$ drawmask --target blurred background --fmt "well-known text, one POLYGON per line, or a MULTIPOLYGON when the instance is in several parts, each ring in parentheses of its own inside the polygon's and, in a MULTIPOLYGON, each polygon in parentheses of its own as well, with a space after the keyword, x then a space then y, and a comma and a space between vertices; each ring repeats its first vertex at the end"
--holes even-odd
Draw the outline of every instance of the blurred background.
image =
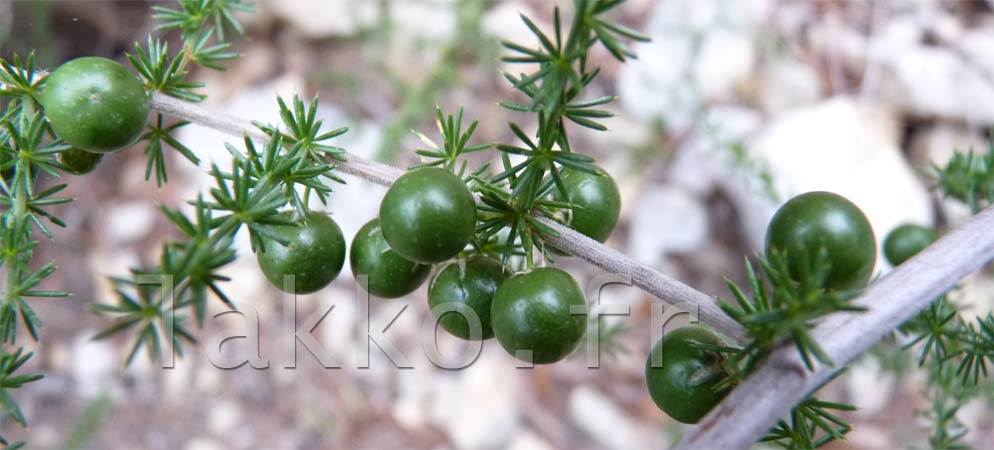
MULTIPOLYGON (((905 221, 948 228, 966 219, 970 211, 931 192, 928 171, 958 150, 987 148, 994 119, 994 2, 965 0, 813 1, 747 0, 630 0, 620 9, 618 21, 652 36, 652 42, 634 46, 639 59, 623 65, 598 46, 591 61, 604 67, 588 96, 619 95, 607 133, 570 129, 575 149, 593 156, 617 179, 624 199, 622 219, 608 245, 714 296, 728 296, 723 277, 744 282, 743 259, 761 249, 767 221, 782 201, 809 190, 830 190, 848 197, 867 213, 879 240, 905 221)), ((162 241, 178 236, 156 207, 177 206, 210 184, 204 172, 212 161, 227 165, 224 144, 238 139, 191 125, 178 136, 204 160, 199 168, 172 154, 169 183, 161 188, 144 180, 145 157, 138 148, 108 156, 94 174, 68 179, 75 202, 57 211, 69 225, 41 247, 36 259, 59 261, 50 288, 72 291, 74 298, 33 304, 46 324, 30 368, 47 376, 16 393, 31 429, 4 423, 2 434, 38 448, 504 448, 666 448, 678 441, 684 428, 657 410, 644 389, 643 366, 650 344, 647 306, 656 300, 636 289, 617 285, 604 290, 600 302, 631 305, 632 316, 609 319, 612 340, 599 369, 587 369, 581 352, 560 364, 523 370, 491 340, 476 363, 459 372, 437 369, 424 358, 421 322, 427 312, 425 288, 397 301, 372 299, 371 326, 383 328, 405 307, 387 332, 416 368, 396 369, 373 346, 370 368, 356 369, 358 313, 349 268, 328 289, 297 299, 301 321, 317 309, 335 307, 313 333, 343 368, 325 370, 301 347, 296 369, 281 367, 282 296, 261 277, 246 238, 239 242, 240 259, 230 267, 226 292, 241 308, 259 311, 261 356, 271 361, 269 369, 218 369, 208 361, 208 347, 255 324, 227 316, 210 321, 197 334, 200 341, 171 369, 161 369, 141 355, 130 368, 122 367, 130 340, 90 340, 110 319, 89 313, 91 305, 113 299, 105 277, 157 262, 162 241)), ((236 45, 242 56, 222 72, 192 74, 207 83, 208 107, 247 119, 276 122, 276 96, 320 94, 320 113, 329 129, 347 125, 351 131, 336 142, 348 151, 404 167, 417 162, 413 150, 423 147, 411 129, 439 138, 433 123, 435 105, 481 120, 476 142, 513 142, 508 121, 534 128, 533 118, 499 108, 498 101, 522 101, 501 76, 499 41, 535 42, 517 15, 522 12, 548 31, 554 3, 569 11, 571 2, 534 0, 256 0, 256 14, 240 17, 248 32, 236 45)), ((79 56, 98 55, 118 59, 155 29, 149 7, 170 2, 0 0, 0 57, 35 50, 42 68, 79 56)), ((862 358, 824 389, 823 399, 855 402, 852 433, 831 448, 897 448, 926 445, 924 379, 908 353, 880 350, 862 358)), ((384 188, 349 177, 327 206, 348 237, 376 214, 384 188)), ((959 416, 971 430, 967 442, 979 448, 994 448, 994 406, 989 398, 965 405, 959 416)), ((989 272, 967 278, 956 297, 976 313, 991 310, 994 282, 989 272)), ((575 259, 558 261, 584 285, 600 271, 575 259)), ((458 349, 458 342, 439 336, 443 349, 458 349)), ((890 270, 881 257, 877 272, 890 270)), ((215 301, 210 314, 225 310, 215 301)))

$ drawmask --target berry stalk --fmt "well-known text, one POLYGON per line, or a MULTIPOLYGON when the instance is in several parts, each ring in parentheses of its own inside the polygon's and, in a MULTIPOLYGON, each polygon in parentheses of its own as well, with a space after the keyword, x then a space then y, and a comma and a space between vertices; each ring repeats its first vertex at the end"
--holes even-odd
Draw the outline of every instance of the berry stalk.
POLYGON ((678 448, 747 448, 808 395, 830 380, 851 361, 889 333, 927 307, 966 276, 994 260, 994 206, 990 206, 956 229, 870 286, 853 304, 868 308, 862 313, 839 313, 829 316, 810 332, 835 365, 816 364, 814 371, 807 370, 804 362, 793 346, 784 346, 772 353, 755 370, 700 422, 700 426, 688 432, 678 448))
MULTIPOLYGON (((557 249, 581 258, 610 273, 626 274, 630 276, 632 284, 670 304, 685 310, 696 312, 700 320, 717 331, 735 340, 742 340, 745 330, 719 308, 713 296, 696 290, 681 282, 552 220, 544 217, 535 217, 538 221, 556 231, 560 235, 547 237, 547 242, 557 249)), ((209 110, 199 105, 155 92, 152 97, 151 108, 155 111, 236 136, 247 136, 255 140, 265 140, 269 137, 247 121, 209 110)), ((343 154, 344 161, 334 160, 337 170, 387 187, 406 172, 401 169, 350 154, 343 154)))

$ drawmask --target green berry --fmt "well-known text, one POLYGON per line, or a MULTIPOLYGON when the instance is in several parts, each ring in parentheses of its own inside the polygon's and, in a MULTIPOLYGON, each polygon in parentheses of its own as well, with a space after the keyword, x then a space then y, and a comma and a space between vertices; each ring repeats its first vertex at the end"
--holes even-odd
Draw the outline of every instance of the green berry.
POLYGON ((265 250, 257 252, 257 260, 267 279, 276 287, 291 292, 306 294, 316 292, 331 283, 339 274, 344 263, 346 244, 341 229, 330 217, 322 213, 311 213, 306 216, 306 223, 292 226, 274 226, 273 233, 280 239, 286 241, 287 245, 271 239, 265 241, 265 250), (293 276, 293 290, 284 285, 286 276, 293 276))
POLYGON ((83 57, 66 62, 46 77, 42 92, 38 98, 56 134, 67 143, 80 149, 100 153, 113 152, 129 146, 137 141, 145 129, 150 110, 149 104, 150 100, 140 80, 120 64, 109 59, 97 57, 83 57))
POLYGON ((567 273, 558 268, 537 268, 530 272, 516 275, 503 282, 494 296, 491 314, 491 324, 497 340, 508 353, 524 361, 539 364, 553 363, 566 357, 576 348, 586 331, 585 301, 583 294, 575 280, 567 273))
POLYGON ((474 198, 461 179, 450 172, 442 169, 429 167, 408 172, 397 179, 387 192, 380 206, 380 221, 384 236, 392 249, 405 258, 413 261, 430 264, 444 261, 453 257, 463 250, 473 237, 476 227, 476 207, 474 198))
POLYGON ((354 276, 366 276, 367 288, 369 293, 382 298, 395 298, 404 296, 412 292, 422 285, 429 275, 431 270, 431 265, 420 264, 406 259, 393 250, 384 237, 378 219, 374 219, 363 226, 356 234, 353 240, 350 255, 351 268, 354 276))

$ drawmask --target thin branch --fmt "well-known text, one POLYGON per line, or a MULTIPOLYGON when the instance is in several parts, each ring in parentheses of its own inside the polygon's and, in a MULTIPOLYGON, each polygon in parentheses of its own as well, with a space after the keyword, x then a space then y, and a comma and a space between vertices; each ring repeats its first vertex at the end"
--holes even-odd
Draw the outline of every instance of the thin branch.
POLYGON ((694 428, 689 430, 679 448, 748 448, 804 398, 827 382, 857 356, 927 306, 969 274, 981 268, 994 258, 994 205, 982 212, 869 287, 855 302, 869 309, 863 313, 838 313, 827 318, 812 330, 812 335, 835 364, 834 368, 820 365, 812 372, 806 370, 803 362, 793 346, 784 346, 773 353, 740 385, 736 388, 694 428))
MULTIPOLYGON (((869 310, 861 314, 839 313, 827 318, 813 329, 812 335, 837 366, 817 366, 815 372, 808 371, 793 346, 786 346, 776 351, 696 427, 689 431, 681 446, 685 448, 746 448, 755 442, 795 405, 826 382, 854 358, 933 301, 967 275, 994 258, 994 206, 983 212, 871 286, 856 302, 869 310)), ((544 223, 557 231, 561 237, 548 239, 550 245, 581 258, 609 272, 630 275, 635 285, 667 302, 685 309, 698 308, 700 321, 735 339, 741 340, 744 330, 717 308, 713 298, 555 222, 541 217, 544 223)), ((262 140, 266 136, 245 122, 206 110, 195 104, 156 94, 151 105, 155 110, 238 136, 245 134, 262 140)), ((389 185, 404 172, 399 169, 346 153, 347 161, 338 165, 341 171, 384 185, 389 185)))
MULTIPOLYGON (((691 312, 696 312, 700 321, 735 340, 742 340, 745 329, 721 311, 713 297, 692 288, 648 266, 605 246, 550 219, 539 217, 540 221, 558 232, 560 237, 548 239, 548 243, 558 249, 581 258, 611 273, 626 274, 631 276, 634 285, 670 304, 691 312)), ((151 106, 153 110, 239 137, 246 135, 258 140, 265 140, 267 136, 247 121, 206 109, 199 105, 181 100, 156 92, 152 98, 151 106)), ((328 161, 336 164, 341 172, 388 186, 405 172, 401 169, 362 158, 356 155, 345 153, 346 162, 328 161)))
POLYGON ((559 250, 579 257, 612 274, 622 274, 630 276, 633 285, 666 302, 687 311, 696 312, 698 320, 703 323, 737 341, 744 340, 744 328, 721 310, 718 306, 714 298, 691 287, 592 239, 548 218, 539 216, 538 220, 557 231, 561 237, 546 238, 548 243, 559 250))

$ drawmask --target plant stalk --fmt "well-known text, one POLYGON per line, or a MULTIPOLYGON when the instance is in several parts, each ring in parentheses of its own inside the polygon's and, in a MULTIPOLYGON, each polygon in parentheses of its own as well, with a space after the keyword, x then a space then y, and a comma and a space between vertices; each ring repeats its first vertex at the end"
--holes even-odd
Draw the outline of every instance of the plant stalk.
MULTIPOLYGON (((687 285, 625 255, 545 217, 537 217, 539 221, 557 231, 560 236, 547 238, 548 244, 564 252, 577 256, 610 273, 629 275, 633 285, 657 297, 667 303, 696 315, 700 321, 733 340, 740 341, 744 338, 744 328, 720 310, 714 297, 696 290, 687 285)), ((155 92, 152 97, 151 106, 153 110, 239 137, 246 135, 258 141, 265 141, 269 137, 246 120, 231 117, 205 108, 199 105, 155 92)), ((369 160, 346 152, 344 162, 329 160, 340 171, 387 187, 404 173, 402 169, 369 160)))
POLYGON ((814 371, 806 370, 803 360, 793 346, 784 346, 773 352, 737 387, 696 426, 687 433, 678 448, 748 448, 807 396, 827 382, 855 358, 952 288, 963 278, 994 260, 994 206, 990 206, 873 284, 854 303, 868 309, 861 313, 838 313, 827 317, 813 328, 811 334, 835 365, 816 364, 814 371))
MULTIPOLYGON (((17 183, 17 173, 23 170, 27 172, 30 178, 30 168, 28 163, 19 160, 15 166, 13 182, 11 187, 12 211, 13 220, 9 232, 15 232, 22 222, 26 220, 28 195, 24 188, 24 183, 17 183)), ((15 287, 20 283, 20 276, 17 259, 20 254, 12 253, 5 256, 5 286, 2 298, 0 302, 0 312, 17 300, 15 287)), ((24 112, 29 115, 33 113, 34 107, 30 99, 24 103, 24 112)), ((15 236, 17 242, 14 248, 18 247, 23 236, 15 236)))

